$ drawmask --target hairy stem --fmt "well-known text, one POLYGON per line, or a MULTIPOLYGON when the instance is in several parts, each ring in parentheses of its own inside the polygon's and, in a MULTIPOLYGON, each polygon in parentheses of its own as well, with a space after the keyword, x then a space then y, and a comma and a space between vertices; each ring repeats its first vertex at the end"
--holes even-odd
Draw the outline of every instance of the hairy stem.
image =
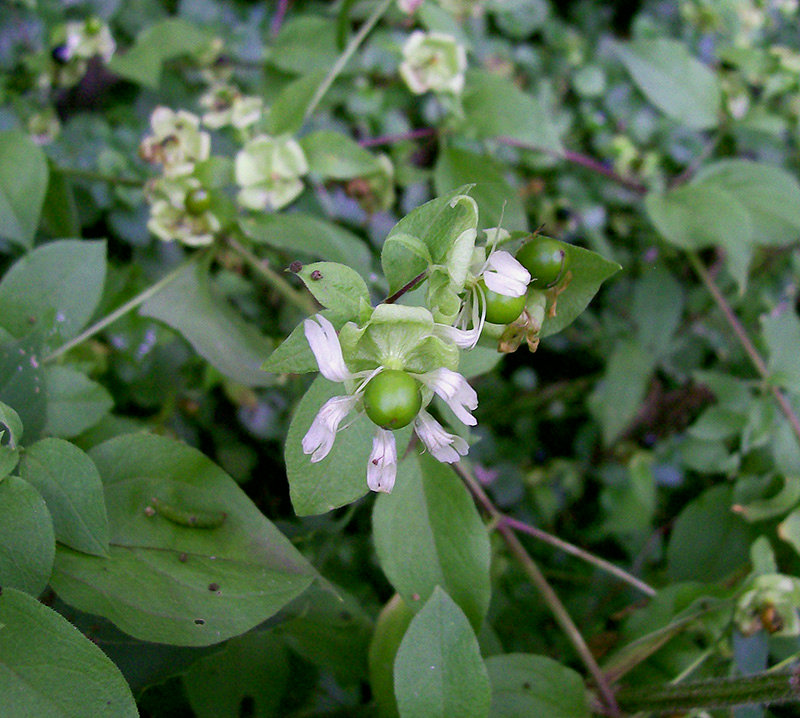
POLYGON ((317 312, 318 308, 311 296, 294 288, 281 274, 272 269, 266 261, 261 259, 233 237, 227 237, 226 243, 262 280, 288 301, 307 314, 313 314, 317 312))
POLYGON ((799 444, 800 442, 800 419, 784 394, 778 387, 769 384, 770 374, 766 364, 730 305, 716 284, 705 266, 696 253, 687 251, 687 256, 692 267, 703 283, 722 312, 727 322, 733 331, 758 374, 766 381, 770 392, 789 423, 799 444))
POLYGON ((626 712, 649 711, 678 711, 686 709, 711 708, 721 708, 739 705, 780 703, 800 700, 800 668, 796 667, 792 671, 774 672, 769 671, 743 677, 709 680, 689 683, 639 687, 620 690, 617 695, 620 707, 626 712))
POLYGON ((183 272, 188 265, 196 261, 206 253, 198 252, 148 288, 121 306, 45 357, 43 362, 49 362, 59 357, 98 333, 126 314, 138 307, 161 290, 183 272))
POLYGON ((593 677, 610 716, 620 716, 619 709, 611 686, 597 663, 582 635, 554 590, 519 540, 510 525, 504 521, 505 517, 494 504, 479 483, 465 467, 460 464, 454 464, 453 468, 468 487, 478 502, 494 521, 494 527, 503 539, 510 551, 541 595, 559 625, 570 641, 589 672, 593 677))
POLYGON ((369 147, 395 144, 400 142, 431 137, 435 136, 438 131, 434 128, 419 128, 421 129, 412 130, 402 133, 382 135, 383 136, 362 138, 358 143, 363 147, 369 147))
POLYGON ((369 33, 395 0, 381 0, 338 58, 318 88, 306 110, 304 119, 309 118, 322 99, 369 33))

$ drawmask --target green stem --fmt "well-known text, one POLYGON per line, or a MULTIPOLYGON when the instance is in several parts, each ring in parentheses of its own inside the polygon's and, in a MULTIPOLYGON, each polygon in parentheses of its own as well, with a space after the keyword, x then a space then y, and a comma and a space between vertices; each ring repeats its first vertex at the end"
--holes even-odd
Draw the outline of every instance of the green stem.
POLYGON ((764 360, 749 337, 745 329, 697 254, 689 251, 686 255, 695 272, 701 280, 722 312, 725 318, 760 377, 767 382, 770 392, 789 423, 800 445, 800 419, 784 394, 778 387, 770 384, 770 372, 764 360))
POLYGON ((53 171, 66 177, 102 182, 114 185, 142 188, 145 184, 145 181, 139 179, 116 177, 93 171, 74 168, 67 168, 58 166, 54 166, 53 171))
POLYGON ((453 468, 468 487, 476 499, 495 522, 495 528, 503 539, 506 545, 536 588, 553 614, 555 619, 570 641, 589 672, 593 677, 610 716, 620 716, 615 696, 607 679, 597 663, 582 635, 557 595, 537 565, 521 543, 511 527, 504 520, 504 515, 494 504, 477 481, 465 467, 460 464, 452 464, 453 468))
POLYGON ((245 246, 232 237, 228 237, 226 241, 229 247, 239 255, 256 274, 288 301, 307 314, 313 314, 317 312, 318 308, 310 296, 297 290, 279 273, 272 269, 266 261, 261 259, 253 253, 245 246))
POLYGON ((118 319, 142 304, 157 293, 184 271, 187 266, 198 260, 204 253, 200 252, 191 257, 154 284, 121 306, 45 357, 43 362, 49 362, 61 356, 103 330, 118 319))
POLYGON ((800 700, 800 667, 795 667, 792 671, 777 673, 769 671, 742 677, 702 681, 684 684, 648 686, 621 689, 617 695, 620 707, 626 712, 649 711, 678 711, 686 709, 719 708, 742 705, 779 703, 800 700))
POLYGON ((395 0, 382 0, 363 24, 334 64, 319 86, 305 112, 304 119, 308 119, 344 68, 350 59, 370 32, 395 0))

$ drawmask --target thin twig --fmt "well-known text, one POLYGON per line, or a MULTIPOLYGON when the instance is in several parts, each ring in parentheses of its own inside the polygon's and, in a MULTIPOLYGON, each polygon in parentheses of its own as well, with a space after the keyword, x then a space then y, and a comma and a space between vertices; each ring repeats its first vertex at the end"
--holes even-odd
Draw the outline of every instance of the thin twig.
POLYGON ((279 34, 290 0, 278 0, 278 6, 272 19, 270 26, 270 33, 273 38, 279 34))
POLYGON ((619 716, 620 712, 611 686, 596 661, 582 635, 557 595, 538 567, 519 540, 510 525, 504 521, 504 515, 497 508, 471 473, 462 464, 453 464, 453 469, 466 484, 478 502, 495 522, 495 528, 540 594, 593 678, 611 716, 619 716))
POLYGON ((648 596, 656 595, 656 590, 646 583, 626 571, 599 557, 536 527, 508 516, 503 515, 498 521, 507 525, 516 531, 532 536, 586 562, 596 566, 602 570, 615 576, 648 596))
POLYGON ((780 389, 769 382, 770 374, 768 367, 749 337, 744 327, 716 284, 703 263, 695 252, 687 252, 687 256, 691 265, 713 298, 757 372, 767 383, 770 392, 788 421, 799 443, 800 443, 800 420, 786 397, 780 389))
POLYGON ((115 310, 51 353, 42 360, 46 363, 52 361, 98 333, 126 314, 139 306, 156 294, 185 270, 188 265, 199 260, 197 259, 205 254, 201 252, 194 255, 154 284, 115 310))
POLYGON ((309 118, 326 93, 353 55, 382 16, 388 9, 394 0, 382 0, 363 24, 333 65, 319 86, 305 112, 304 119, 309 118))
POLYGON ((391 304, 396 302, 399 298, 419 285, 427 276, 427 269, 413 278, 394 293, 387 297, 383 302, 385 304, 391 304))
POLYGON ((248 265, 254 272, 283 297, 307 314, 313 314, 317 312, 318 308, 310 296, 296 289, 279 273, 272 269, 266 261, 258 257, 242 244, 232 237, 227 237, 226 242, 230 248, 236 252, 248 265))
POLYGON ((363 138, 357 142, 363 147, 370 147, 387 145, 399 143, 399 142, 426 138, 435 136, 438 132, 436 128, 421 128, 402 133, 390 134, 374 137, 363 138))

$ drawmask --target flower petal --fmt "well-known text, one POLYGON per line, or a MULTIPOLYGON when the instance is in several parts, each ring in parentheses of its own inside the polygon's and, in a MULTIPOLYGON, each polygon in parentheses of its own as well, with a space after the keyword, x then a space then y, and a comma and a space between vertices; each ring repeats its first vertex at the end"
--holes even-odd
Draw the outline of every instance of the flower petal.
POLYGON ((316 359, 321 373, 330 380, 338 382, 343 382, 352 377, 344 361, 341 346, 336 331, 330 321, 323 316, 318 314, 304 321, 304 332, 316 359))
POLYGON ((484 282, 491 291, 507 296, 516 297, 524 295, 531 278, 529 272, 508 252, 504 250, 494 251, 488 258, 483 275, 484 282))
POLYGON ((474 410, 478 404, 477 394, 462 375, 456 372, 443 367, 433 371, 414 376, 444 400, 459 420, 466 425, 471 426, 477 425, 477 419, 467 410, 474 410))
POLYGON ((448 463, 456 462, 468 453, 468 443, 459 436, 446 432, 440 424, 429 414, 421 409, 414 423, 414 427, 418 436, 433 456, 441 462, 448 463))
POLYGON ((355 406, 358 398, 354 396, 347 395, 333 397, 326 402, 320 409, 302 440, 302 446, 304 454, 311 454, 311 463, 317 463, 326 457, 332 448, 339 425, 355 406))
POLYGON ((373 446, 367 468, 367 481, 369 488, 373 491, 379 491, 390 493, 395 482, 397 465, 397 455, 394 435, 390 430, 378 429, 373 439, 373 446))

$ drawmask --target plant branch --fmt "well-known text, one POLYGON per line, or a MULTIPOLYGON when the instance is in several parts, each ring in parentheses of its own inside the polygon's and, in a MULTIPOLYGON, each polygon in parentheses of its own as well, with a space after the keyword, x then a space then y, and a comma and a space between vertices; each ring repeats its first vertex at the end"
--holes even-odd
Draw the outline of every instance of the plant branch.
POLYGON ((380 146, 394 144, 405 141, 420 139, 436 136, 438 131, 434 128, 419 128, 421 129, 412 130, 403 133, 389 134, 376 137, 366 137, 358 141, 359 145, 363 147, 367 147, 380 146))
POLYGON ((195 262, 206 253, 198 252, 152 285, 115 310, 51 353, 42 360, 46 363, 59 357, 98 333, 129 312, 141 305, 171 282, 191 264, 195 262))
POLYGON ((459 463, 453 465, 453 469, 466 484, 478 502, 495 522, 495 528, 501 536, 509 549, 539 592, 558 623, 570 641, 595 682, 610 715, 619 716, 619 709, 611 686, 597 663, 582 635, 557 595, 534 561, 519 540, 510 525, 504 521, 505 517, 494 504, 478 482, 466 468, 459 463))
POLYGON ((718 679, 680 684, 672 684, 626 688, 619 691, 618 696, 621 708, 627 712, 648 711, 680 711, 686 709, 709 708, 721 708, 740 705, 781 703, 800 700, 800 667, 796 666, 792 671, 774 672, 768 671, 742 677, 718 679))
POLYGON ((742 324, 709 273, 706 267, 695 252, 687 252, 687 256, 692 267, 703 283, 722 312, 752 364, 760 376, 767 382, 769 390, 789 423, 800 444, 800 419, 784 394, 778 387, 769 383, 770 375, 767 365, 751 340, 742 324))
POLYGON ((656 595, 657 591, 648 584, 629 573, 602 558, 536 527, 508 516, 503 515, 497 519, 499 523, 504 523, 514 530, 534 537, 586 562, 591 564, 629 584, 646 595, 651 597, 656 595))
POLYGON ((313 299, 307 294, 296 289, 279 273, 272 269, 266 261, 258 257, 242 244, 232 237, 227 237, 226 242, 229 247, 240 256, 251 269, 267 284, 288 301, 308 315, 318 312, 318 308, 313 299))
POLYGON ((53 166, 53 171, 66 177, 70 177, 92 181, 102 182, 114 185, 141 188, 145 186, 145 181, 133 178, 127 178, 108 175, 94 171, 75 168, 69 168, 58 166, 53 166))
POLYGON ((305 112, 304 119, 308 119, 356 51, 369 33, 395 0, 381 0, 338 58, 319 86, 305 112))
POLYGON ((387 297, 382 303, 389 304, 395 303, 398 299, 419 285, 427 276, 427 269, 413 278, 394 293, 387 297))

